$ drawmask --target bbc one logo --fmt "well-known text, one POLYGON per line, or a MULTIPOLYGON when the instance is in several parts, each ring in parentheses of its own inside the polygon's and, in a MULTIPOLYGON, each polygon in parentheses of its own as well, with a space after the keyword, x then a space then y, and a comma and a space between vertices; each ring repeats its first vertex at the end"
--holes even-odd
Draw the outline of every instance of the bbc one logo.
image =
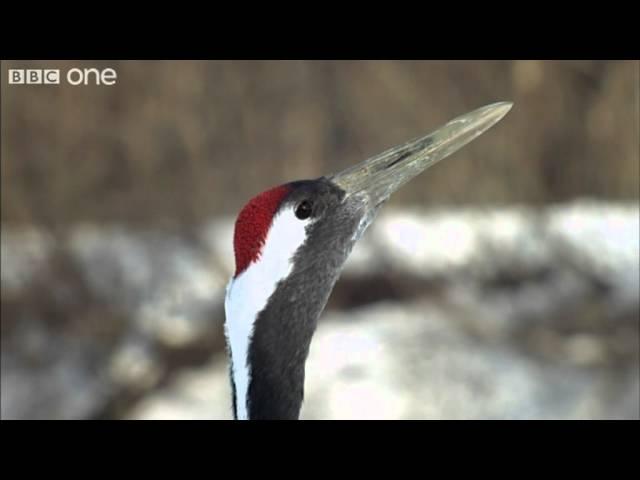
POLYGON ((103 85, 110 86, 115 84, 117 79, 117 74, 115 70, 111 68, 100 69, 94 68, 71 68, 62 76, 60 69, 8 69, 8 80, 9 84, 46 85, 55 85, 59 84, 63 81, 73 86, 86 85, 103 85))

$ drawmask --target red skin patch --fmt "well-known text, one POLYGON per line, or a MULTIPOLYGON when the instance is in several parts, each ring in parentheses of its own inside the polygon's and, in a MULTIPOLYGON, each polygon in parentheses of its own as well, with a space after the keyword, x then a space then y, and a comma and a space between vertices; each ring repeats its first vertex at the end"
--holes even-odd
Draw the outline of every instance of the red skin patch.
POLYGON ((258 259, 260 255, 274 216, 278 209, 283 199, 292 189, 287 185, 281 185, 260 194, 253 198, 243 207, 236 220, 234 235, 234 247, 236 267, 235 277, 243 272, 250 264, 258 259))

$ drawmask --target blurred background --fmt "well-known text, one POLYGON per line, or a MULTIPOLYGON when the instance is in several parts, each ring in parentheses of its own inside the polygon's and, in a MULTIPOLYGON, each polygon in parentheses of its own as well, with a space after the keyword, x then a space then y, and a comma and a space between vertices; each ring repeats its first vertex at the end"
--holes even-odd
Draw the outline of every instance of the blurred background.
POLYGON ((302 418, 454 418, 640 418, 639 347, 640 62, 629 61, 1 61, 1 415, 3 419, 232 418, 222 327, 224 288, 234 266, 231 241, 235 214, 254 194, 287 181, 331 173, 432 130, 459 115, 492 102, 510 100, 516 105, 495 127, 397 192, 355 249, 321 319, 309 356, 302 418), (9 85, 8 68, 59 68, 62 72, 75 68, 114 68, 118 77, 114 86, 9 85))

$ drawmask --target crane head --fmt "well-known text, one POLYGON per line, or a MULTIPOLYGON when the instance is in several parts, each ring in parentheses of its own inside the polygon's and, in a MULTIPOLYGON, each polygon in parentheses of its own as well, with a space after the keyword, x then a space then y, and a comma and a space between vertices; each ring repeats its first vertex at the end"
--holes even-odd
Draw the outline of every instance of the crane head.
POLYGON ((430 134, 386 151, 341 172, 316 179, 291 182, 268 190, 251 199, 243 208, 237 218, 234 233, 235 272, 227 287, 225 302, 226 330, 235 417, 242 419, 275 418, 292 419, 298 417, 303 398, 304 366, 317 321, 345 262, 354 245, 373 220, 379 208, 396 190, 423 171, 456 151, 497 123, 511 109, 512 103, 502 102, 486 106, 457 118, 430 134))

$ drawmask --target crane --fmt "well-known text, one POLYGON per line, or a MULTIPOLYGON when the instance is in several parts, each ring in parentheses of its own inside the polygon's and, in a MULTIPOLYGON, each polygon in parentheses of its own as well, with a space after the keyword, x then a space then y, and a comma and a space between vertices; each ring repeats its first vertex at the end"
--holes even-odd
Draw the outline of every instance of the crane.
POLYGON ((305 364, 318 319, 354 245, 374 219, 382 204, 398 189, 418 174, 450 155, 497 123, 513 107, 511 102, 499 102, 478 109, 454 119, 432 133, 391 149, 338 173, 311 180, 294 181, 269 189, 252 198, 241 210, 236 220, 234 231, 235 272, 227 285, 225 297, 225 329, 234 418, 241 420, 266 419, 298 419, 304 396, 305 364))

